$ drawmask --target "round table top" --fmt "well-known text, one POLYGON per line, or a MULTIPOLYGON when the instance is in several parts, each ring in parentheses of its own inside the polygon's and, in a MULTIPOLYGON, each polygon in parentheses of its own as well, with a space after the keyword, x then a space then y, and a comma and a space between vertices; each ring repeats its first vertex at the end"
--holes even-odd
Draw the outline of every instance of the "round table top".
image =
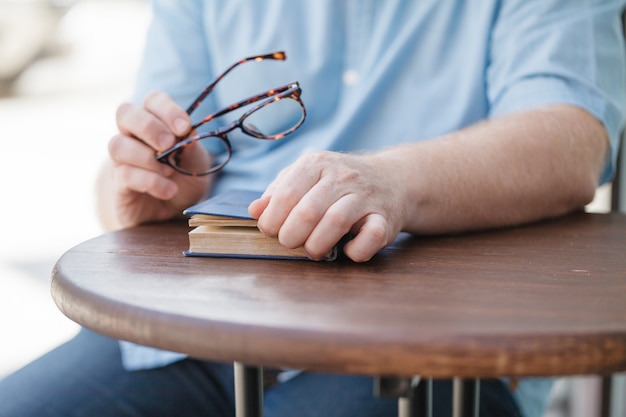
POLYGON ((346 259, 330 262, 185 257, 182 253, 188 246, 187 225, 182 222, 148 225, 105 234, 73 247, 58 260, 52 275, 52 295, 59 308, 75 322, 109 336, 213 360, 331 372, 397 376, 470 377, 592 374, 626 370, 626 215, 580 213, 552 221, 507 229, 437 237, 402 236, 367 263, 357 264, 346 259))

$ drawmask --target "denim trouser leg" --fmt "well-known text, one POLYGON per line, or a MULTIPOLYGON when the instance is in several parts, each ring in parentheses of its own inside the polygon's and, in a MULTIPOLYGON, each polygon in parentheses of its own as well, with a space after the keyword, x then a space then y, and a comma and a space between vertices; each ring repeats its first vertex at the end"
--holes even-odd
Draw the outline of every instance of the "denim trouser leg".
MULTIPOLYGON (((75 338, 22 369, 0 381, 0 417, 39 416, 140 417, 185 417, 198 416, 217 417, 234 416, 233 372, 231 364, 221 364, 188 359, 154 370, 127 372, 122 367, 118 342, 83 329, 75 338)), ((268 389, 265 398, 265 417, 353 417, 392 417, 397 415, 397 400, 373 397, 373 379, 369 377, 307 373, 302 373, 288 381, 268 389)), ((481 387, 481 417, 518 417, 519 413, 508 389, 499 380, 483 380, 481 387)), ((450 416, 451 386, 450 381, 434 381, 434 404, 436 417, 450 416)))
POLYGON ((0 381, 0 416, 12 417, 83 416, 87 417, 164 416, 234 416, 233 385, 232 365, 207 363, 191 360, 181 361, 169 366, 153 370, 129 372, 122 369, 119 342, 83 329, 75 338, 22 369, 0 381))

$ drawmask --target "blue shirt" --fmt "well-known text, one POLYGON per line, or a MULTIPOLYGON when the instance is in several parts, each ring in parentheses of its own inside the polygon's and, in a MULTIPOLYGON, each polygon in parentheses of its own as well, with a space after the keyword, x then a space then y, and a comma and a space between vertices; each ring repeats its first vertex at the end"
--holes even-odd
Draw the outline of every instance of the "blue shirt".
MULTIPOLYGON (((234 150, 232 161, 220 173, 213 192, 234 188, 264 189, 277 173, 308 149, 323 149, 339 151, 372 150, 410 141, 429 140, 485 119, 550 104, 571 104, 585 109, 603 123, 609 133, 612 149, 602 176, 603 182, 611 179, 619 135, 623 127, 626 97, 624 50, 620 15, 624 0, 433 0, 413 1, 391 0, 319 0, 311 1, 273 0, 261 1, 243 0, 203 1, 156 0, 142 65, 137 82, 136 101, 140 103, 150 90, 166 91, 185 108, 218 74, 243 57, 283 50, 289 55, 286 61, 249 62, 231 72, 194 114, 195 119, 252 95, 297 80, 301 83, 308 119, 296 133, 274 143, 255 139, 240 133, 229 134, 234 150)), ((154 352, 152 357, 125 345, 125 362, 128 368, 160 365, 179 357, 154 352)), ((527 392, 536 385, 523 385, 515 392, 526 417, 540 416, 542 403, 527 392)))

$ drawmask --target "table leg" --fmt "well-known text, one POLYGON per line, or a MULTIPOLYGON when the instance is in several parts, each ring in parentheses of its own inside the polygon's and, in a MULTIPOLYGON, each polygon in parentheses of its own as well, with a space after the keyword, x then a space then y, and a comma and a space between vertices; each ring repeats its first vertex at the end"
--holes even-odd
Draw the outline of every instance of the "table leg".
POLYGON ((601 392, 600 417, 611 417, 611 408, 612 380, 612 376, 611 375, 602 377, 601 392))
POLYGON ((234 366, 235 396, 236 417, 263 417, 263 372, 262 367, 252 366, 246 365, 235 361, 234 366))
POLYGON ((467 379, 455 378, 453 381, 453 393, 452 416, 455 417, 479 417, 480 395, 480 383, 479 379, 467 379))
POLYGON ((432 379, 416 377, 412 378, 386 377, 379 377, 375 379, 375 395, 383 397, 389 397, 398 398, 398 417, 432 417, 432 379))
POLYGON ((432 397, 433 393, 433 380, 430 378, 424 378, 412 387, 412 391, 410 397, 411 406, 410 412, 408 415, 412 417, 433 417, 433 401, 432 397))

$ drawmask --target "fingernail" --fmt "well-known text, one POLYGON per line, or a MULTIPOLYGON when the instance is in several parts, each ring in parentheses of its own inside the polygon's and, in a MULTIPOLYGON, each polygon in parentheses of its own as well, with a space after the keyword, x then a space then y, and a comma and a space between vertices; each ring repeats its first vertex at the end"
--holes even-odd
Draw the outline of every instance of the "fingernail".
POLYGON ((185 134, 188 131, 189 127, 188 121, 186 119, 182 118, 178 117, 180 118, 175 119, 174 124, 175 131, 178 136, 185 134))
POLYGON ((161 133, 158 138, 157 141, 158 150, 163 151, 171 146, 175 143, 175 139, 174 136, 168 133, 161 133))

